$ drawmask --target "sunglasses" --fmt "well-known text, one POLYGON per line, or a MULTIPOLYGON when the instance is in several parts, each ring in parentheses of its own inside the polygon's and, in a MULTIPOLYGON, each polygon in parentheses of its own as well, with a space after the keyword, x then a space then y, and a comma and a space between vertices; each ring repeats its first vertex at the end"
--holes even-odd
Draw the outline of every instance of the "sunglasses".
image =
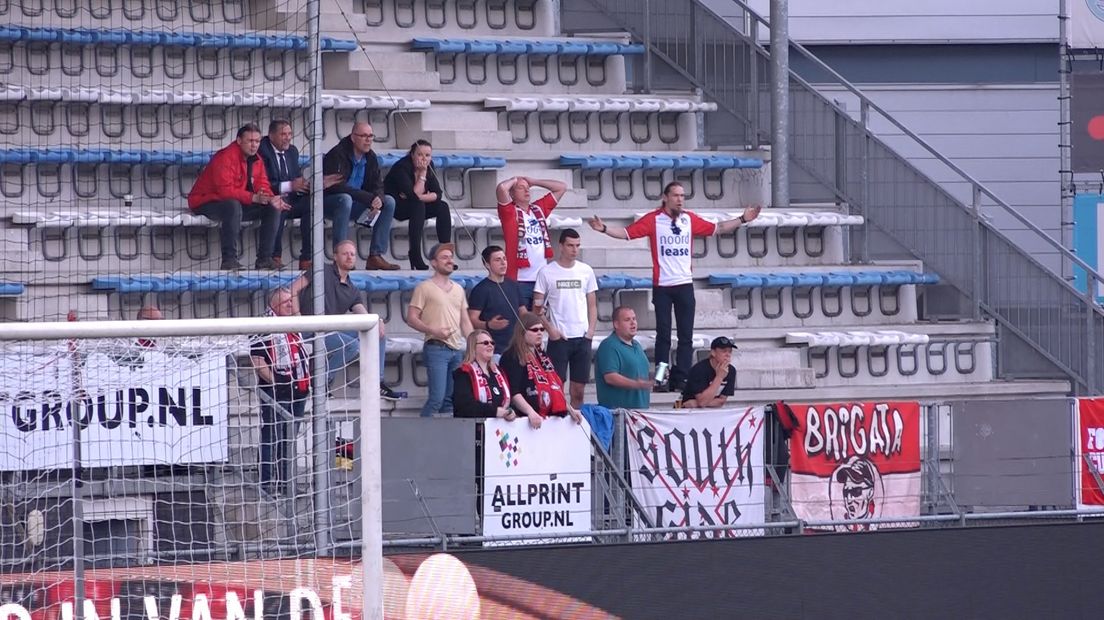
POLYGON ((537 326, 529 328, 528 327, 528 331, 536 333, 543 332, 545 331, 545 328, 537 326))
POLYGON ((477 344, 475 345, 488 346, 493 346, 495 342, 491 341, 480 341, 475 343, 477 344))

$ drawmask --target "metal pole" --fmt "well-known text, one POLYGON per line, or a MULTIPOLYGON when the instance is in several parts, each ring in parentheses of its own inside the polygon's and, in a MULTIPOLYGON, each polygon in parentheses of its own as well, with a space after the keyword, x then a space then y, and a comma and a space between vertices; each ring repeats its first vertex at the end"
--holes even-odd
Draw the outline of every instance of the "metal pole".
POLYGON ((644 64, 644 92, 648 93, 652 93, 652 54, 652 38, 651 15, 651 0, 644 0, 643 4, 644 16, 644 45, 645 49, 644 64))
POLYGON ((760 149, 761 119, 759 81, 759 69, 760 57, 757 51, 759 44, 758 21, 745 9, 744 14, 750 41, 747 57, 749 64, 748 71, 749 93, 749 101, 750 137, 749 144, 752 149, 760 149))
POLYGON ((789 98, 788 77, 789 73, 788 50, 789 45, 788 26, 788 0, 770 0, 771 105, 772 109, 771 120, 772 141, 771 146, 771 207, 784 208, 789 206, 789 148, 788 144, 789 124, 789 98))
POLYGON ((85 585, 84 576, 84 524, 82 499, 83 483, 82 477, 83 473, 81 450, 81 438, 79 397, 80 391, 80 369, 79 355, 75 349, 75 341, 70 341, 71 384, 72 390, 71 407, 73 412, 70 420, 73 440, 71 482, 73 571, 74 575, 74 620, 83 620, 84 616, 85 585))
POLYGON ((361 396, 360 419, 360 439, 357 454, 359 458, 359 469, 361 481, 361 514, 363 601, 362 617, 366 620, 383 620, 383 595, 382 494, 381 472, 382 468, 380 414, 379 323, 371 331, 360 331, 360 374, 361 396))
MULTIPOLYGON (((1072 203, 1073 181, 1071 143, 1071 99, 1069 75, 1072 68, 1069 63, 1067 39, 1068 35, 1068 0, 1059 0, 1059 65, 1058 69, 1059 79, 1059 109, 1060 113, 1059 126, 1061 243, 1064 248, 1073 251, 1073 207, 1072 203)), ((1070 281, 1073 276, 1071 262, 1063 256, 1061 270, 1061 276, 1070 281)))
MULTIPOLYGON (((307 0, 308 46, 311 66, 308 99, 310 118, 308 129, 312 165, 311 194, 311 213, 313 249, 311 282, 314 314, 325 314, 324 265, 324 235, 322 181, 323 174, 322 127, 322 71, 320 25, 320 0, 307 0)), ((315 547, 320 555, 327 553, 330 547, 329 464, 333 448, 329 440, 327 407, 328 377, 326 365, 326 348, 323 340, 316 339, 313 354, 312 366, 313 406, 314 522, 315 547)))

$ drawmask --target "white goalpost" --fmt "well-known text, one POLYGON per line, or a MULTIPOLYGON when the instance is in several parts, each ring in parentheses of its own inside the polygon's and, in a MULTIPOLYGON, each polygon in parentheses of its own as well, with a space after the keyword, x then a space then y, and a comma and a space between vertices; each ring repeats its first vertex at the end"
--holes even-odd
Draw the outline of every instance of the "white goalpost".
POLYGON ((346 315, 140 321, 5 323, 0 329, 0 483, 0 508, 18 540, 0 553, 0 618, 61 617, 65 618, 184 617, 384 618, 380 409, 379 315, 346 315), (331 422, 325 334, 355 332, 359 344, 358 373, 347 367, 342 416, 358 422, 359 494, 340 507, 331 506, 333 463, 348 463, 348 455, 336 447, 331 422), (258 351, 287 351, 294 339, 274 340, 274 334, 302 334, 303 350, 310 352, 312 388, 291 409, 256 386, 258 351), (347 560, 356 535, 334 541, 334 513, 359 518, 360 565, 347 560), (275 423, 256 412, 264 405, 282 417, 275 423), (272 475, 283 485, 265 485, 272 475), (296 457, 298 444, 309 455, 296 457))

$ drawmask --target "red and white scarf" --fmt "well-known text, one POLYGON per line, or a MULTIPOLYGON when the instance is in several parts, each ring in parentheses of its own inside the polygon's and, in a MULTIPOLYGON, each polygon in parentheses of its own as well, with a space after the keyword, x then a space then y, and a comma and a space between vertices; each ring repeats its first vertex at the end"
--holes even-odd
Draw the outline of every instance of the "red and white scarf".
MULTIPOLYGON (((526 214, 524 210, 518 207, 515 202, 516 220, 518 230, 517 235, 517 248, 516 261, 519 268, 527 268, 531 265, 528 256, 528 247, 525 242, 526 236, 526 214)), ((542 231, 546 259, 550 261, 554 256, 550 241, 546 218, 541 208, 534 204, 530 204, 529 209, 536 219, 542 231)))
POLYGON ((548 356, 538 348, 534 350, 533 354, 527 362, 528 377, 533 384, 537 393, 537 413, 542 417, 547 417, 551 415, 561 416, 567 414, 567 402, 563 390, 563 384, 548 356))
MULTIPOLYGON (((472 383, 473 394, 480 403, 492 403, 493 395, 487 375, 477 363, 464 363, 460 367, 469 377, 472 383)), ((491 370, 502 393, 500 401, 492 404, 501 407, 509 406, 510 399, 510 388, 507 380, 497 366, 491 370)))

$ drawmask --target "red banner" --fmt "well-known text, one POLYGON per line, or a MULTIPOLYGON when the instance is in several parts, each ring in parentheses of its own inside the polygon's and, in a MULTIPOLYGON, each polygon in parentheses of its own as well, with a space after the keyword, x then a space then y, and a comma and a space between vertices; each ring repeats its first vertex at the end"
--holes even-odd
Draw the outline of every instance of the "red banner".
POLYGON ((1078 487, 1077 495, 1079 507, 1097 507, 1104 506, 1104 491, 1099 487, 1104 476, 1104 398, 1093 399, 1077 399, 1077 419, 1074 425, 1077 436, 1075 441, 1077 481, 1078 487))
POLYGON ((836 521, 853 523, 836 527, 845 532, 900 526, 904 524, 871 524, 866 520, 918 516, 920 504, 920 410, 917 402, 865 402, 823 404, 791 405, 800 422, 790 440, 792 502, 798 518, 807 521, 836 521))

